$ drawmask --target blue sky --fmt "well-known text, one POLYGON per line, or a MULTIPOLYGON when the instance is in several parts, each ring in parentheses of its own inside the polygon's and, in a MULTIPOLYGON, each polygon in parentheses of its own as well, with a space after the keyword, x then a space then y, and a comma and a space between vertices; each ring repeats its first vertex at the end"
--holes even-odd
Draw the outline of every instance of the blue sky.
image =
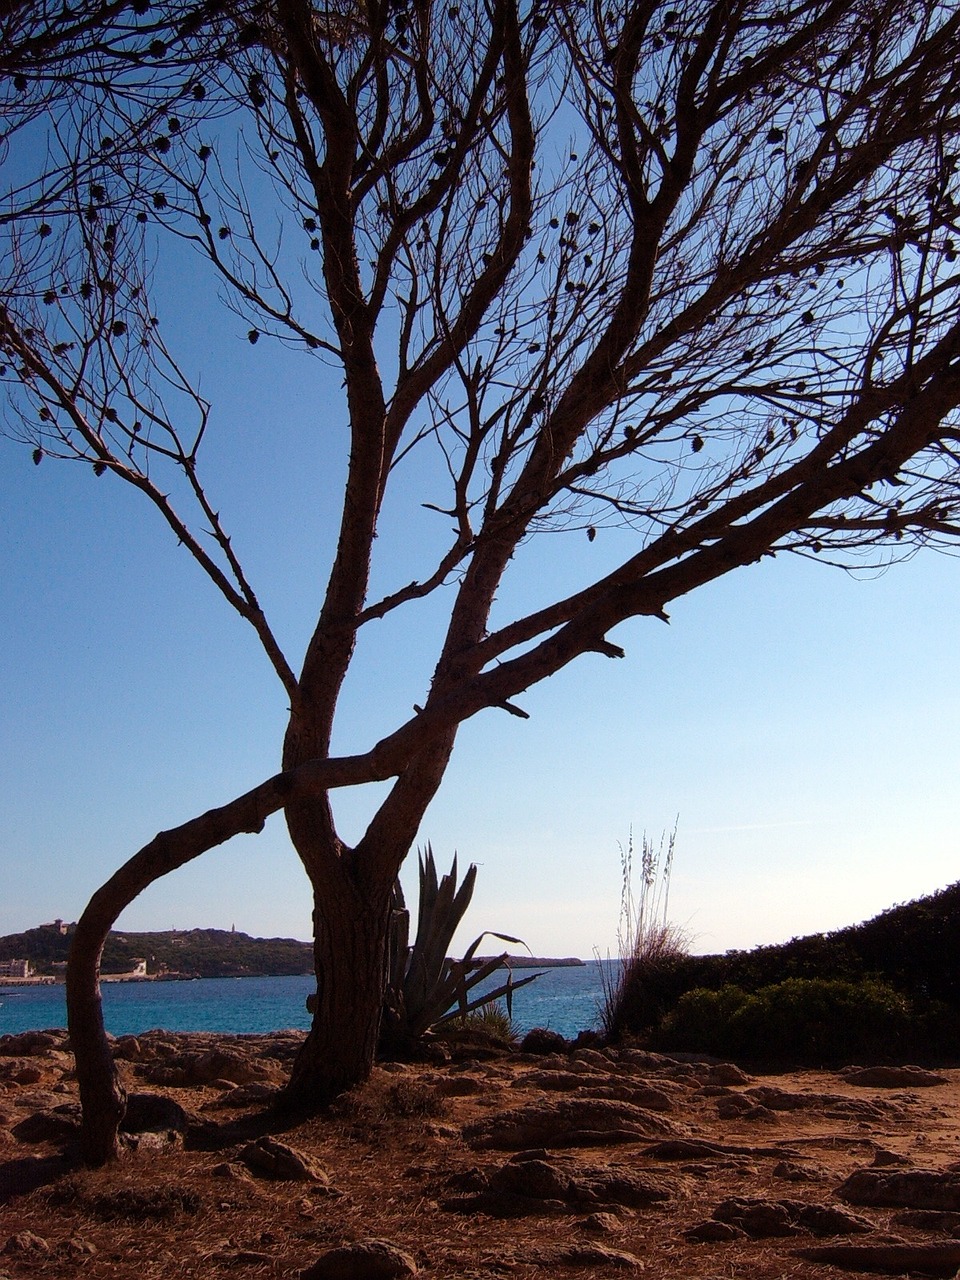
MULTIPOLYGON (((490 711, 464 726, 448 777, 422 828, 444 866, 455 851, 481 868, 463 942, 485 927, 522 936, 535 952, 586 955, 616 949, 621 843, 679 824, 669 912, 701 951, 748 946, 841 926, 956 880, 960 845, 960 700, 954 673, 960 626, 957 561, 931 552, 867 580, 787 556, 747 569, 673 605, 670 625, 644 618, 619 629, 625 662, 590 655, 523 697, 528 722, 490 711)), ((285 698, 254 641, 139 497, 112 477, 48 460, 34 468, 27 450, 0 440, 0 599, 6 642, 0 689, 4 802, 0 810, 0 933, 12 932, 57 917, 76 919, 97 884, 157 831, 235 795, 277 769, 285 698)), ((213 450, 224 513, 294 656, 308 631, 324 576, 318 556, 336 501, 322 449, 269 457, 277 385, 245 356, 223 381, 213 450)), ((309 937, 309 893, 279 816, 258 837, 242 837, 150 889, 120 920, 130 930, 233 925, 253 934, 309 937)), ((384 622, 363 648, 344 705, 343 747, 366 744, 416 701, 429 671, 430 605, 405 628, 384 622)), ((529 550, 522 578, 545 590, 556 575, 583 573, 625 544, 627 533, 604 530, 592 545, 581 535, 550 535, 529 550)), ((377 788, 336 799, 346 838, 357 834, 377 788)), ((283 398, 283 415, 317 413, 309 385, 300 379, 283 398)), ((287 372, 273 353, 274 378, 287 372)))

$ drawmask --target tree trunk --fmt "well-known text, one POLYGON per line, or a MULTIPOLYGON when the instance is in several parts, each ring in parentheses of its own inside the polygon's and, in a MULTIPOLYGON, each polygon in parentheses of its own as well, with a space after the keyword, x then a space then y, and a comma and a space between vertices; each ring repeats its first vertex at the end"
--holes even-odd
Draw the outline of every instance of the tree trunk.
POLYGON ((118 1130, 126 1108, 126 1094, 118 1075, 103 1023, 99 983, 99 963, 105 930, 92 921, 89 911, 81 918, 73 939, 67 973, 67 1000, 70 1043, 74 1053, 83 1120, 80 1138, 82 1159, 89 1165, 100 1166, 118 1156, 118 1130))
POLYGON ((368 1078, 375 1060, 385 985, 385 963, 389 915, 389 899, 382 902, 351 886, 349 891, 316 893, 314 916, 314 951, 318 990, 311 1029, 295 1061, 291 1076, 278 1104, 283 1111, 310 1112, 325 1108, 339 1095, 368 1078))

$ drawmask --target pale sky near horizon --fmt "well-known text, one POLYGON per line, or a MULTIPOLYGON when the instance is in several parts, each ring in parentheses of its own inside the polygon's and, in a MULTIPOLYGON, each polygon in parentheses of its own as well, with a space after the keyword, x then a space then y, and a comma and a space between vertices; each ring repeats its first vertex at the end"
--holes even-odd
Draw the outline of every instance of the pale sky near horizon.
MULTIPOLYGON (((749 567, 668 606, 671 623, 639 618, 610 634, 627 652, 623 662, 590 654, 518 699, 530 720, 488 710, 463 726, 447 777, 420 830, 445 870, 453 854, 480 867, 461 946, 485 928, 522 937, 535 954, 589 956, 616 952, 622 844, 678 826, 668 913, 699 952, 743 948, 843 926, 960 880, 960 692, 955 675, 960 629, 960 561, 932 552, 861 578, 787 555, 749 567)), ((287 699, 248 626, 230 610, 144 499, 113 476, 47 458, 35 468, 28 448, 0 437, 0 612, 5 640, 0 683, 0 935, 58 918, 75 921, 97 886, 153 835, 245 791, 278 770, 287 699)), ((206 447, 210 492, 295 669, 319 606, 338 512, 342 418, 337 389, 312 358, 285 350, 266 336, 251 347, 245 322, 221 308, 188 263, 160 277, 159 315, 214 408, 206 447)), ((310 937, 309 888, 277 814, 260 835, 239 838, 151 887, 120 918, 127 930, 234 926, 256 936, 310 937)), ((409 715, 429 679, 440 598, 367 629, 344 700, 336 744, 340 751, 363 750, 409 715)), ((592 543, 583 532, 543 535, 523 551, 497 605, 504 617, 545 602, 555 590, 603 571, 632 550, 629 532, 602 528, 592 543)), ((418 577, 416 552, 441 518, 420 509, 418 491, 409 516, 388 508, 377 547, 376 595, 418 577)), ((380 787, 334 799, 345 839, 354 839, 380 787)), ((415 898, 415 860, 403 872, 409 898, 415 898)))

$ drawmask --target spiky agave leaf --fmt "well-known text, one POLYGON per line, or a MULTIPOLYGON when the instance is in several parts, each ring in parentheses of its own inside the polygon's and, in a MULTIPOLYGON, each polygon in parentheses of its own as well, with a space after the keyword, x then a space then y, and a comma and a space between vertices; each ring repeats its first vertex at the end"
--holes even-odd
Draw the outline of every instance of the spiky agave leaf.
POLYGON ((451 1009, 430 1025, 440 1027, 476 1009, 492 1004, 502 998, 506 999, 508 1016, 512 1018, 512 993, 543 976, 542 972, 531 974, 517 981, 512 980, 512 971, 505 984, 463 1004, 451 1009))
POLYGON ((473 958, 482 940, 489 936, 510 943, 523 946, 522 940, 495 931, 486 931, 476 938, 460 960, 447 959, 443 969, 420 1015, 410 1021, 417 1029, 415 1034, 422 1034, 428 1027, 439 1024, 448 1015, 453 1017, 502 997, 506 997, 512 1017, 512 992, 543 974, 537 973, 518 982, 514 982, 507 952, 478 962, 473 958), (482 995, 471 1003, 468 997, 470 992, 492 974, 502 968, 506 968, 508 972, 507 982, 496 990, 482 995), (455 1003, 459 1008, 452 1012, 455 1003))
POLYGON ((405 1005, 411 1010, 420 1010, 429 1002, 430 995, 444 974, 449 947, 471 899, 476 876, 476 866, 470 866, 459 891, 456 886, 457 862, 455 854, 450 873, 438 880, 432 848, 429 844, 420 856, 420 895, 417 934, 409 959, 403 984, 405 1005))

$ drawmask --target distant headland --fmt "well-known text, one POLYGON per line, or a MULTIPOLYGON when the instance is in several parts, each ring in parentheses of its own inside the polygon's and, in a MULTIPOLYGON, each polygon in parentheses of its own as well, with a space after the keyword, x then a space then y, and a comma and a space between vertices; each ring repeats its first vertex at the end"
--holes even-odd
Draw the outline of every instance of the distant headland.
MULTIPOLYGON (((287 938, 255 938, 237 930, 199 929, 144 933, 117 931, 109 933, 102 956, 101 976, 104 981, 156 981, 200 978, 290 976, 313 973, 313 949, 311 943, 287 938)), ((75 925, 58 920, 19 933, 0 937, 0 983, 38 983, 63 980, 75 925)), ((558 959, 511 955, 508 963, 515 968, 545 968, 583 965, 584 961, 571 957, 558 959)))

